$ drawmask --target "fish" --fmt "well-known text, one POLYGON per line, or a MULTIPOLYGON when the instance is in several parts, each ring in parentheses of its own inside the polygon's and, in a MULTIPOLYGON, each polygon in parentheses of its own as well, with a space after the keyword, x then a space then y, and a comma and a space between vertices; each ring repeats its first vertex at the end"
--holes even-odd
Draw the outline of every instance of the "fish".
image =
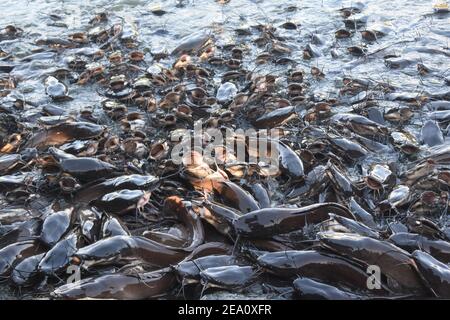
POLYGON ((412 253, 412 256, 418 267, 420 274, 423 279, 428 285, 436 297, 449 299, 450 295, 450 268, 445 264, 437 260, 427 253, 417 250, 412 253))
POLYGON ((117 191, 125 189, 132 190, 141 190, 150 191, 157 187, 160 181, 158 177, 151 175, 130 174, 132 175, 124 175, 104 180, 104 181, 85 186, 77 192, 74 197, 75 202, 81 201, 87 203, 95 199, 100 198, 106 194, 117 191))
POLYGON ((50 146, 58 146, 70 141, 79 140, 85 140, 98 137, 105 131, 105 127, 95 124, 87 122, 83 122, 66 122, 45 128, 32 135, 25 144, 25 148, 31 148, 35 147, 41 149, 50 146))
MULTIPOLYGON (((301 251, 295 250, 289 250, 287 251, 265 253, 257 258, 257 263, 262 267, 281 278, 295 279, 299 277, 307 277, 322 282, 342 288, 346 288, 351 290, 368 291, 367 284, 367 274, 358 264, 350 262, 335 255, 331 254, 321 253, 314 250, 305 250, 301 251)), ((373 291, 381 294, 385 294, 389 291, 383 286, 381 289, 376 289, 373 291)))
POLYGON ((360 300, 364 299, 363 296, 342 290, 336 287, 323 283, 316 281, 306 277, 301 277, 293 281, 293 286, 296 293, 301 299, 322 300, 360 300))
POLYGON ((47 216, 43 222, 41 234, 39 238, 40 241, 49 247, 53 247, 69 230, 71 226, 73 207, 72 209, 55 212, 47 216))
POLYGON ((426 289, 423 285, 416 265, 410 254, 402 249, 388 242, 354 234, 333 233, 327 232, 318 234, 319 240, 322 246, 330 249, 334 252, 362 262, 368 265, 377 265, 380 269, 382 274, 388 277, 389 287, 394 293, 402 294, 415 292, 420 295, 426 293, 426 289))
POLYGON ((172 50, 171 55, 175 56, 178 55, 185 53, 189 53, 193 51, 197 51, 203 47, 210 39, 210 35, 205 32, 201 31, 199 31, 183 38, 180 40, 180 44, 175 48, 172 50))
POLYGON ((14 269, 15 266, 23 260, 29 257, 43 252, 43 247, 39 245, 39 242, 35 240, 27 240, 14 243, 0 249, 0 276, 9 276, 14 269))
POLYGON ((114 273, 85 279, 64 285, 59 287, 52 292, 51 296, 56 299, 64 299, 69 300, 90 298, 93 299, 118 299, 122 300, 153 299, 167 295, 177 284, 175 276, 171 271, 162 269, 156 271, 137 274, 114 273))
POLYGON ((72 255, 72 259, 79 261, 79 265, 85 268, 92 268, 101 265, 123 265, 133 261, 141 261, 152 267, 160 268, 167 267, 180 261, 187 256, 187 252, 166 246, 146 238, 138 236, 118 235, 102 239, 94 243, 79 249, 72 255))
POLYGON ((226 205, 234 208, 244 213, 256 210, 260 208, 257 202, 250 193, 245 190, 235 183, 228 181, 213 181, 213 188, 214 194, 218 201, 226 205))
POLYGON ((396 245, 396 246, 404 249, 411 253, 416 250, 420 250, 429 254, 438 260, 446 264, 450 263, 450 242, 443 240, 432 240, 419 234, 403 232, 399 232, 394 234, 390 236, 388 240, 396 245))
POLYGON ((237 234, 247 237, 270 237, 274 235, 286 233, 303 228, 308 224, 315 224, 324 221, 328 218, 328 214, 331 213, 355 220, 354 215, 345 207, 336 203, 320 203, 298 208, 263 208, 243 215, 235 220, 233 224, 237 234))

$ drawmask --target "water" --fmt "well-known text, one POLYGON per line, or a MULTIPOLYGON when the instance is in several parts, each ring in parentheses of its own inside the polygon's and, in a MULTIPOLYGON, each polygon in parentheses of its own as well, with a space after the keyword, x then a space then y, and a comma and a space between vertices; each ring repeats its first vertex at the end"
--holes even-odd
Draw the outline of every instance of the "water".
MULTIPOLYGON (((2 46, 4 50, 13 49, 16 56, 26 55, 34 48, 33 41, 43 36, 62 36, 79 31, 85 31, 85 27, 95 12, 106 11, 123 18, 128 26, 136 32, 143 49, 149 52, 158 52, 174 48, 180 38, 200 30, 209 30, 214 34, 218 43, 241 42, 248 47, 250 37, 237 37, 233 29, 260 24, 270 24, 277 26, 287 21, 292 21, 301 24, 299 30, 284 30, 280 34, 290 40, 295 49, 290 57, 297 60, 301 65, 314 65, 323 70, 330 85, 319 85, 322 94, 335 94, 332 82, 345 76, 359 77, 379 81, 386 81, 407 91, 418 93, 432 89, 444 89, 441 78, 449 75, 449 16, 433 14, 432 2, 424 0, 411 2, 406 0, 388 1, 364 1, 362 15, 367 21, 368 28, 373 25, 391 30, 387 36, 374 43, 367 45, 368 54, 372 59, 356 59, 345 52, 346 47, 364 44, 358 32, 348 40, 336 40, 334 34, 335 30, 345 27, 338 9, 351 5, 353 2, 339 1, 299 1, 295 8, 290 1, 256 1, 234 0, 223 6, 212 0, 181 1, 103 1, 99 0, 82 3, 78 1, 20 1, 4 0, 0 5, 0 25, 13 24, 24 29, 27 35, 21 39, 2 46), (380 58, 388 54, 408 55, 418 59, 427 66, 439 69, 439 73, 434 77, 420 78, 414 70, 415 64, 404 70, 396 72, 389 71, 380 58), (323 56, 306 63, 302 58, 302 50, 310 42, 313 35, 318 35, 324 44, 317 46, 323 56), (429 54, 425 52, 418 52, 414 47, 446 51, 446 54, 429 54), (168 13, 161 16, 153 15, 150 10, 155 7, 159 7, 168 13), (336 59, 331 58, 330 53, 331 49, 336 49, 340 57, 336 59), (51 18, 50 14, 57 15, 59 19, 51 18)), ((146 60, 151 64, 151 57, 149 53, 146 60)), ((262 52, 264 48, 260 48, 252 53, 262 52)))
MULTIPOLYGON (((412 97, 430 93, 434 94, 448 90, 443 79, 449 75, 450 56, 449 49, 449 15, 434 15, 431 1, 367 1, 353 5, 362 9, 362 13, 355 16, 367 21, 367 29, 385 30, 387 35, 372 43, 363 42, 359 30, 351 38, 338 40, 334 36, 335 31, 344 27, 343 18, 338 10, 353 4, 345 1, 302 1, 295 5, 288 1, 254 1, 232 0, 226 6, 210 0, 184 1, 163 1, 159 3, 151 1, 90 1, 84 4, 77 1, 17 1, 7 0, 0 3, 0 26, 12 24, 25 30, 25 35, 18 39, 4 42, 1 46, 4 51, 13 52, 16 59, 29 55, 38 47, 33 43, 38 39, 47 36, 64 37, 77 31, 87 31, 88 22, 96 12, 106 11, 113 14, 112 21, 124 21, 124 28, 137 36, 141 49, 146 53, 145 60, 150 67, 153 63, 152 54, 172 51, 183 37, 199 31, 209 31, 214 35, 216 44, 239 43, 245 50, 243 67, 264 74, 285 72, 287 65, 278 66, 270 63, 260 66, 254 65, 255 57, 266 49, 252 44, 256 36, 236 36, 235 28, 248 28, 260 24, 270 24, 276 27, 287 21, 291 21, 301 25, 297 30, 286 30, 278 28, 279 35, 286 38, 293 52, 288 55, 305 69, 315 66, 324 72, 327 77, 311 86, 313 94, 319 97, 338 97, 341 78, 350 77, 384 83, 394 86, 400 94, 405 93, 412 97), (393 70, 386 67, 383 56, 394 55, 413 60, 411 64, 401 69, 393 70), (303 50, 311 41, 321 56, 310 60, 303 60, 303 50), (355 57, 347 53, 347 47, 359 46, 367 50, 367 56, 362 58, 355 57), (425 77, 418 76, 417 62, 437 72, 425 77), (167 13, 157 16, 151 12, 157 6, 167 13), (330 56, 333 51, 337 58, 330 56)), ((19 83, 16 94, 36 103, 45 102, 42 77, 46 68, 64 66, 63 58, 58 55, 50 59, 35 61, 16 77, 30 79, 19 83)), ((78 109, 90 106, 95 107, 101 99, 91 86, 77 87, 73 85, 70 89, 76 100, 66 104, 69 108, 78 109)), ((158 63, 168 67, 173 63, 173 59, 164 59, 158 63)))
MULTIPOLYGON (((224 5, 212 0, 178 1, 122 1, 98 0, 82 2, 73 0, 64 1, 42 0, 31 1, 17 0, 2 0, 0 4, 0 27, 11 24, 24 30, 24 36, 0 43, 1 50, 14 55, 13 62, 18 65, 11 74, 19 80, 16 90, 8 97, 1 98, 0 103, 19 98, 33 105, 40 105, 50 102, 44 90, 44 77, 51 71, 65 67, 65 59, 71 50, 25 63, 20 59, 37 51, 36 40, 46 37, 66 38, 70 34, 81 31, 89 31, 88 22, 95 14, 104 11, 110 13, 110 25, 116 22, 123 22, 125 31, 137 37, 139 47, 145 54, 145 66, 150 67, 156 65, 170 67, 175 60, 171 57, 156 62, 153 58, 156 53, 170 52, 180 43, 180 39, 199 31, 210 32, 218 46, 237 43, 244 51, 243 68, 262 74, 282 74, 294 64, 282 65, 271 62, 261 65, 255 64, 255 57, 268 49, 254 44, 257 33, 251 27, 261 24, 278 27, 289 20, 300 26, 295 30, 278 29, 278 35, 285 38, 291 52, 285 56, 293 60, 298 67, 307 71, 316 66, 326 75, 323 80, 312 80, 309 94, 318 100, 339 97, 343 78, 347 77, 390 85, 394 87, 399 98, 439 95, 450 91, 444 79, 450 75, 450 16, 446 14, 435 14, 432 1, 388 0, 371 0, 360 3, 333 0, 313 1, 258 1, 232 0, 224 5), (366 20, 366 27, 355 31, 350 39, 336 39, 335 31, 345 27, 340 10, 351 5, 360 8, 361 13, 351 17, 366 20), (384 31, 386 36, 372 42, 367 42, 362 39, 360 31, 366 29, 384 31), (411 63, 402 68, 394 69, 388 67, 384 61, 387 56, 409 59, 411 63), (303 50, 311 43, 320 55, 309 60, 303 58, 303 50), (362 57, 355 57, 347 52, 347 47, 358 46, 368 52, 362 57), (433 71, 425 76, 420 75, 417 68, 419 63, 433 71), (235 32, 237 28, 250 30, 251 35, 240 36, 235 32), (154 8, 161 8, 165 13, 161 15, 154 8)), ((69 88, 70 95, 75 99, 59 104, 75 113, 86 108, 101 110, 100 102, 105 98, 98 93, 96 85, 79 86, 72 83, 69 88)), ((422 114, 418 113, 406 128, 416 135, 423 122, 422 114)), ((36 116, 34 108, 25 108, 23 116, 32 119, 36 116)), ((392 96, 377 93, 377 99, 393 100, 392 96)), ((350 106, 342 104, 342 111, 351 110, 350 106)), ((220 72, 214 75, 219 86, 220 72)), ((386 158, 391 155, 379 155, 386 158)))

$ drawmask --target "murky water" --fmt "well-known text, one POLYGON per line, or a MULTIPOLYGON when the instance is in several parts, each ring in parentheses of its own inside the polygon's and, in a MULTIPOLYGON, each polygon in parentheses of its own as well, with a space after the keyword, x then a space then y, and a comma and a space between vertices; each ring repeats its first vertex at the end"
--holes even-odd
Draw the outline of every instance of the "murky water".
MULTIPOLYGON (((25 29, 25 35, 19 39, 2 42, 2 49, 7 52, 13 52, 16 59, 30 55, 37 47, 34 42, 41 37, 63 37, 76 32, 85 30, 94 13, 104 11, 114 13, 113 21, 123 20, 127 32, 136 35, 141 47, 146 53, 145 60, 151 67, 154 53, 169 52, 176 47, 180 39, 198 31, 207 31, 214 35, 216 45, 241 44, 246 50, 242 67, 262 73, 283 73, 288 66, 273 64, 255 65, 255 56, 265 51, 265 46, 257 47, 252 42, 256 36, 237 36, 236 29, 248 29, 259 24, 270 24, 276 27, 288 21, 298 24, 299 28, 295 30, 278 29, 280 36, 284 37, 292 51, 288 56, 301 67, 317 66, 327 77, 311 86, 312 92, 318 98, 338 97, 339 93, 339 83, 345 77, 389 84, 395 88, 400 99, 430 94, 434 95, 448 91, 444 79, 449 76, 449 17, 445 14, 433 14, 432 1, 367 1, 354 5, 361 8, 362 13, 350 18, 366 22, 365 29, 383 31, 386 35, 377 41, 365 42, 357 29, 349 39, 335 39, 335 32, 345 26, 339 9, 353 4, 345 1, 303 1, 299 3, 287 1, 249 1, 233 0, 224 6, 214 1, 164 1, 157 3, 153 1, 90 1, 86 4, 75 1, 17 1, 5 0, 0 5, 0 25, 12 24, 25 29), (383 57, 398 56, 407 61, 398 69, 388 68, 383 57), (356 57, 347 53, 347 47, 358 46, 368 53, 363 57, 356 57), (303 60, 303 50, 310 44, 318 55, 309 60, 303 60), (418 62, 435 72, 424 77, 419 75, 417 69, 418 62), (151 13, 159 8, 163 15, 151 13)), ((36 104, 45 103, 48 98, 45 94, 42 77, 55 69, 66 66, 63 57, 55 55, 40 58, 14 70, 12 74, 28 81, 20 81, 15 94, 36 104)), ((80 87, 70 86, 71 94, 77 98, 64 106, 75 109, 97 106, 101 99, 91 86, 80 87)), ((173 63, 173 59, 162 59, 158 64, 168 66, 173 63)), ((355 98, 363 100, 364 96, 355 98)))
MULTIPOLYGON (((179 39, 198 31, 207 30, 213 34, 218 44, 235 43, 245 43, 253 55, 262 52, 264 48, 252 49, 249 42, 252 36, 238 37, 234 31, 237 28, 247 28, 259 24, 271 24, 277 27, 288 20, 300 24, 298 30, 283 30, 281 36, 286 37, 294 50, 289 56, 301 65, 318 67, 327 75, 325 83, 320 83, 315 90, 318 95, 336 95, 335 82, 345 76, 387 82, 411 95, 418 95, 431 91, 435 93, 448 89, 442 79, 449 75, 449 16, 433 14, 432 1, 365 1, 360 5, 363 10, 356 18, 367 22, 367 29, 384 29, 388 34, 379 41, 368 44, 363 42, 358 32, 348 40, 336 40, 334 32, 345 26, 338 10, 353 3, 342 1, 303 1, 299 3, 287 1, 249 1, 233 0, 223 6, 214 1, 163 1, 158 3, 153 1, 92 1, 85 3, 74 1, 15 1, 5 0, 0 5, 0 21, 2 25, 13 24, 24 29, 27 36, 1 45, 4 51, 12 51, 18 57, 25 56, 35 49, 34 41, 43 36, 62 36, 79 31, 86 31, 85 27, 95 12, 105 11, 112 12, 123 19, 131 32, 135 32, 144 49, 148 52, 145 60, 151 65, 151 53, 169 51, 175 47, 179 39), (395 71, 388 69, 381 58, 391 54, 399 55, 438 70, 432 77, 417 77, 416 63, 412 63, 406 68, 395 71), (302 59, 302 50, 311 42, 312 36, 320 56, 307 62, 302 59), (346 53, 346 47, 360 45, 367 49, 368 58, 356 58, 346 53), (151 13, 158 6, 167 13, 160 16, 151 13), (337 54, 337 58, 330 57, 332 49, 337 54)), ((248 64, 254 63, 252 56, 247 56, 248 64)), ((44 59, 43 64, 54 61, 44 59)), ((26 97, 27 85, 23 84, 26 97)), ((271 67, 263 65, 260 69, 271 67)))
MULTIPOLYGON (((2 0, 0 4, 0 28, 10 24, 22 29, 24 33, 21 37, 1 42, 0 49, 14 56, 11 62, 16 66, 10 74, 18 80, 16 89, 9 95, 0 100, 5 105, 19 98, 29 104, 23 111, 22 118, 33 122, 39 115, 35 107, 51 102, 45 91, 44 80, 47 75, 61 68, 66 68, 67 57, 80 52, 75 49, 68 49, 63 52, 55 51, 30 59, 29 56, 37 52, 36 41, 45 37, 65 38, 76 32, 93 32, 88 23, 95 14, 105 11, 110 14, 109 26, 119 22, 123 23, 124 31, 137 39, 140 48, 145 54, 144 69, 156 66, 171 67, 175 60, 170 56, 156 60, 154 56, 172 52, 184 37, 201 31, 211 33, 216 46, 225 47, 229 44, 237 44, 244 52, 242 67, 255 73, 279 75, 286 74, 286 68, 295 67, 309 71, 314 66, 324 73, 324 79, 311 80, 308 93, 314 101, 337 98, 343 102, 338 111, 352 111, 357 101, 364 101, 369 97, 383 101, 387 110, 395 105, 395 101, 407 101, 425 96, 437 98, 449 95, 450 57, 450 15, 433 12, 433 2, 425 0, 371 0, 358 3, 334 0, 312 1, 261 1, 232 0, 225 4, 210 0, 180 1, 104 1, 2 0), (265 64, 256 64, 256 57, 267 51, 266 45, 256 45, 257 33, 254 28, 258 25, 272 25, 277 28, 277 34, 289 48, 289 53, 278 55, 265 64), (340 91, 345 77, 363 80, 374 85, 389 86, 396 90, 366 92, 349 97, 346 105, 340 91), (340 9, 350 6, 360 9, 361 13, 350 16, 346 25, 340 9), (362 38, 361 30, 368 30, 381 33, 380 37, 370 42, 362 38), (353 34, 345 39, 336 39, 335 32, 346 27, 353 34), (293 22, 298 26, 294 29, 280 28, 285 22, 293 22), (364 51, 362 55, 349 53, 349 47, 364 51), (347 26, 361 22, 365 27, 353 29, 347 26), (312 56, 308 59, 304 58, 306 47, 312 56), (422 65, 427 71, 421 74, 418 65, 422 65), (281 64, 280 58, 288 59, 281 64)), ((98 85, 79 86, 73 83, 69 87, 69 93, 73 100, 61 102, 59 106, 68 109, 73 115, 84 109, 93 110, 94 114, 101 114, 101 102, 104 98, 98 85)), ((420 110, 404 129, 417 136, 424 120, 420 110)), ((398 153, 374 154, 367 163, 393 160, 398 161, 398 153)), ((214 78, 219 86, 223 73, 219 71, 214 74, 214 78)), ((100 64, 108 63, 103 59, 100 64)))

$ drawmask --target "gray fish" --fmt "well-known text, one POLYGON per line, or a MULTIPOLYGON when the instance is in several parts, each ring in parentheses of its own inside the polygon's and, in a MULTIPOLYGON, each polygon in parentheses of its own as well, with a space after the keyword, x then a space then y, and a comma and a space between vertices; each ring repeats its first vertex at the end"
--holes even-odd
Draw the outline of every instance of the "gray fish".
POLYGON ((44 257, 45 253, 41 253, 27 258, 20 262, 13 270, 11 275, 11 279, 16 285, 21 286, 27 286, 32 285, 39 276, 38 266, 43 257, 44 257))
POLYGON ((53 297, 60 299, 80 299, 84 298, 103 299, 119 299, 124 300, 147 299, 154 299, 158 297, 166 295, 176 284, 176 278, 172 272, 163 269, 157 271, 139 274, 134 274, 116 273, 103 275, 98 277, 88 278, 77 282, 64 285, 56 289, 52 294, 53 297))
POLYGON ((33 255, 43 252, 39 245, 38 241, 32 240, 27 241, 19 242, 9 245, 5 247, 0 250, 0 276, 8 276, 13 270, 16 265, 24 259, 33 255))
POLYGON ((199 50, 210 38, 209 34, 203 31, 202 31, 195 33, 188 36, 180 40, 181 43, 173 50, 171 54, 174 55, 178 55, 184 53, 188 53, 190 52, 199 50))
POLYGON ((174 268, 179 277, 185 280, 199 280, 200 276, 200 272, 209 268, 227 266, 235 264, 236 260, 234 256, 228 255, 210 255, 198 258, 193 260, 187 261, 183 261, 178 264, 174 268))
POLYGON ((228 289, 236 289, 243 288, 249 284, 256 276, 255 270, 250 266, 242 266, 233 265, 229 266, 222 266, 209 268, 205 270, 200 272, 201 279, 210 286, 218 287, 228 289))
POLYGON ((42 227, 42 231, 40 236, 40 240, 44 243, 50 247, 53 247, 64 235, 68 231, 71 224, 71 219, 72 209, 68 210, 56 212, 50 215, 45 219, 42 227))
POLYGON ((429 121, 426 121, 421 130, 421 138, 425 144, 426 143, 430 147, 442 144, 444 142, 444 138, 441 130, 439 126, 436 122, 432 120, 427 120, 429 121))
POLYGON ((339 288, 320 282, 307 278, 303 277, 297 279, 293 282, 293 286, 298 296, 302 299, 325 300, 358 300, 363 298, 358 295, 348 292, 339 289, 339 288))
POLYGON ((76 252, 77 248, 77 244, 78 240, 76 234, 71 234, 65 238, 57 243, 48 251, 39 263, 38 267, 39 271, 44 273, 48 275, 53 275, 58 273, 65 269, 69 265, 70 261, 70 257, 76 252))

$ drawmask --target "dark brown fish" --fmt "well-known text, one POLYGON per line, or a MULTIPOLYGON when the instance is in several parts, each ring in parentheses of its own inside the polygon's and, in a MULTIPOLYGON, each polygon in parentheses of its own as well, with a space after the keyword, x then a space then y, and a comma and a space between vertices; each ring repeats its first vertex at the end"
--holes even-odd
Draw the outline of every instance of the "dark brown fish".
POLYGON ((211 39, 210 35, 205 32, 201 31, 190 35, 180 40, 180 44, 174 49, 173 50, 171 54, 175 56, 177 56, 183 53, 189 53, 194 51, 195 52, 199 50, 211 39))
POLYGON ((291 106, 280 108, 266 114, 256 119, 253 124, 257 128, 273 128, 277 126, 290 119, 295 113, 295 107, 291 106))
POLYGON ((91 204, 100 210, 109 214, 123 215, 131 212, 135 212, 140 204, 144 204, 148 202, 150 194, 141 190, 132 190, 125 189, 117 191, 106 194, 100 198, 95 200, 91 201, 91 204))
POLYGON ((232 208, 213 202, 209 201, 205 201, 202 206, 198 206, 199 216, 210 224, 219 232, 224 235, 231 235, 234 230, 233 226, 233 222, 242 215, 242 213, 232 208))
POLYGON ((415 292, 419 294, 425 294, 426 290, 419 276, 416 264, 409 253, 388 242, 374 239, 353 234, 331 233, 320 233, 319 237, 321 245, 332 250, 340 255, 355 259, 368 265, 378 265, 382 274, 388 278, 388 286, 393 292, 405 294, 415 292))
POLYGON ((42 148, 53 145, 60 145, 73 140, 82 140, 94 138, 100 136, 105 128, 99 125, 87 122, 66 122, 42 130, 33 135, 27 142, 25 145, 26 148, 33 147, 42 148))
POLYGON ((100 240, 92 244, 80 249, 74 254, 75 260, 80 261, 81 265, 86 268, 101 265, 122 265, 134 261, 141 261, 152 267, 166 267, 182 260, 187 255, 184 251, 169 247, 143 237, 135 236, 115 236, 100 240))
POLYGON ((354 220, 350 219, 330 213, 330 218, 350 231, 360 235, 369 237, 377 239, 380 239, 381 237, 380 233, 374 229, 368 227, 362 223, 358 222, 354 220))
POLYGON ((432 240, 418 234, 401 232, 391 235, 388 240, 395 244, 396 246, 401 248, 410 252, 417 250, 421 250, 429 254, 438 260, 444 263, 450 263, 450 244, 448 241, 440 240, 432 240))
POLYGON ((304 227, 308 224, 314 224, 322 222, 328 219, 330 212, 347 218, 355 220, 353 214, 345 207, 336 203, 320 203, 300 208, 265 208, 248 213, 240 217, 234 222, 234 226, 238 234, 247 237, 270 237, 279 234, 287 233, 304 227))
POLYGON ((157 177, 150 175, 145 175, 133 174, 131 175, 125 175, 118 177, 112 178, 83 188, 76 193, 74 199, 76 201, 80 201, 88 203, 92 200, 101 197, 106 194, 123 189, 136 190, 146 190, 148 191, 154 189, 157 185, 159 181, 157 177))
POLYGON ((431 289, 437 298, 438 297, 448 299, 450 298, 450 268, 445 264, 437 260, 430 255, 421 251, 415 250, 412 255, 417 265, 420 272, 421 276, 431 289))
POLYGON ((175 216, 183 225, 187 231, 187 237, 189 241, 186 245, 179 248, 186 251, 191 251, 203 243, 205 238, 204 231, 202 223, 200 219, 194 211, 190 202, 186 201, 177 196, 172 196, 167 198, 164 203, 163 210, 166 216, 175 216))
POLYGON ((112 165, 108 163, 95 158, 85 157, 81 157, 79 158, 65 159, 61 160, 59 164, 62 171, 67 173, 79 179, 84 181, 88 181, 92 179, 97 179, 109 176, 117 169, 112 165))
MULTIPOLYGON (((322 253, 310 250, 300 251, 291 250, 287 251, 267 253, 262 255, 257 259, 257 263, 261 266, 279 277, 286 278, 308 277, 315 280, 339 287, 362 291, 368 291, 367 280, 368 276, 361 267, 354 263, 349 262, 335 255, 322 253)), ((381 293, 385 290, 374 290, 381 293)))
POLYGON ((234 208, 244 213, 245 213, 260 209, 259 205, 250 193, 246 191, 238 185, 230 181, 213 181, 213 186, 214 194, 218 202, 222 202, 226 205, 234 208))
POLYGON ((256 273, 254 267, 249 266, 228 265, 230 266, 221 266, 208 268, 200 272, 200 276, 203 282, 209 287, 216 287, 224 289, 232 290, 242 290, 252 282, 256 277, 256 273))
POLYGON ((297 279, 293 281, 293 286, 296 292, 300 299, 323 300, 360 300, 364 297, 350 292, 344 291, 336 287, 304 277, 302 277, 297 279))
POLYGON ((84 279, 80 281, 64 285, 56 289, 51 295, 58 299, 81 299, 85 298, 100 299, 115 299, 126 300, 149 299, 154 299, 168 294, 172 288, 176 285, 176 278, 172 271, 162 269, 157 271, 140 274, 134 274, 114 273, 92 278, 84 279))
POLYGON ((187 261, 205 256, 212 255, 228 255, 232 253, 233 247, 226 243, 220 242, 208 242, 200 245, 195 249, 186 257, 181 261, 187 261))

